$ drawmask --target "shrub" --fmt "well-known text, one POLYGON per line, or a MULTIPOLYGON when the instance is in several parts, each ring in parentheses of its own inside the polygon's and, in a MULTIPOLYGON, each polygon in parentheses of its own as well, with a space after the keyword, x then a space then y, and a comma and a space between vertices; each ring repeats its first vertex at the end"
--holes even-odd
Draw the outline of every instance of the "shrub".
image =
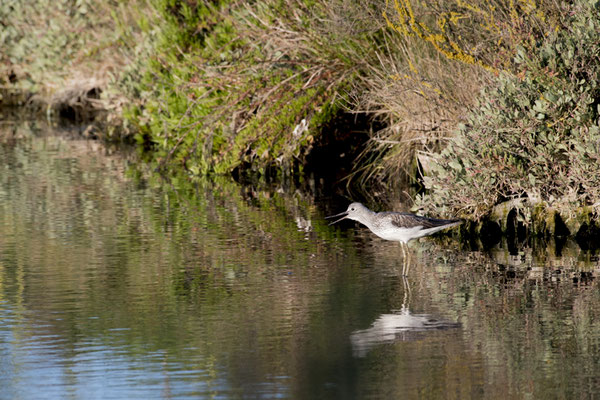
MULTIPOLYGON (((2 0, 0 6, 0 105, 32 105, 34 109, 43 110, 45 115, 53 109, 56 115, 79 117, 101 115, 106 121, 97 121, 107 128, 119 127, 121 104, 126 103, 120 90, 110 86, 110 82, 119 79, 141 50, 151 29, 147 24, 149 8, 145 0, 104 1, 84 0, 2 0), (9 96, 3 97, 3 93, 20 93, 13 99, 9 96)), ((103 129, 104 137, 108 136, 108 129, 103 129)))
POLYGON ((579 2, 566 28, 551 35, 531 52, 519 47, 514 60, 517 70, 516 74, 502 73, 495 86, 482 91, 479 104, 455 133, 455 137, 436 158, 424 183, 429 192, 418 198, 415 207, 429 211, 461 213, 465 216, 479 218, 488 214, 493 206, 505 200, 525 197, 534 202, 543 202, 552 207, 569 210, 579 206, 595 204, 600 200, 600 128, 598 124, 600 99, 600 15, 594 2, 579 2))
POLYGON ((399 187, 403 176, 407 173, 412 177, 415 172, 415 153, 434 153, 440 151, 458 124, 475 104, 481 88, 494 82, 500 71, 516 71, 513 58, 518 46, 530 48, 562 25, 563 15, 569 11, 568 3, 549 0, 470 0, 385 0, 381 12, 388 29, 386 36, 386 51, 380 53, 377 60, 370 61, 368 71, 363 77, 365 81, 361 103, 362 108, 380 114, 387 126, 374 134, 371 146, 379 157, 366 166, 367 184, 383 184, 387 193, 399 187))

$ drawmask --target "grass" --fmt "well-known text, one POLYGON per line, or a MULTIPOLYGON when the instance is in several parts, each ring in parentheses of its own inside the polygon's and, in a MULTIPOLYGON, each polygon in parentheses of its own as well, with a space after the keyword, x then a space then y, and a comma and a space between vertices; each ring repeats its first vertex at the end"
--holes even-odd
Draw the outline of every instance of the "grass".
POLYGON ((0 84, 6 91, 17 89, 30 92, 51 112, 82 114, 99 109, 108 126, 106 136, 131 132, 154 166, 162 170, 180 169, 191 179, 206 175, 263 176, 301 175, 312 150, 326 135, 341 114, 364 114, 373 122, 369 142, 349 179, 360 183, 365 191, 388 193, 396 190, 421 167, 428 192, 417 200, 416 209, 438 214, 459 213, 466 217, 483 218, 501 201, 525 197, 562 207, 595 206, 598 202, 596 172, 597 100, 595 57, 597 40, 587 25, 596 26, 597 13, 591 1, 517 0, 422 0, 258 0, 250 4, 240 0, 201 2, 192 0, 66 1, 33 0, 25 3, 13 0, 0 4, 0 18, 7 23, 0 40, 0 84))
POLYGON ((347 90, 357 74, 357 68, 348 55, 358 47, 355 42, 362 33, 348 39, 348 45, 325 25, 333 17, 322 2, 266 0, 249 6, 244 2, 222 2, 192 9, 180 2, 157 2, 157 8, 167 23, 156 43, 156 56, 152 59, 139 91, 150 95, 130 110, 131 120, 139 126, 138 141, 152 148, 157 157, 159 167, 167 167, 172 163, 184 168, 191 175, 246 173, 264 175, 267 169, 299 173, 305 157, 320 130, 347 102, 347 90), (201 26, 200 32, 186 27, 201 26))
POLYGON ((430 0, 419 2, 407 0, 386 0, 381 11, 389 29, 385 33, 385 51, 377 53, 377 59, 370 60, 362 81, 363 94, 357 103, 359 109, 378 114, 385 121, 383 130, 374 133, 368 155, 378 155, 361 163, 364 172, 362 176, 365 186, 380 185, 387 191, 399 186, 406 175, 414 177, 417 166, 416 157, 424 164, 443 149, 454 136, 456 127, 465 120, 468 113, 481 98, 481 89, 495 83, 501 73, 513 74, 519 70, 513 59, 519 49, 533 49, 536 43, 562 26, 560 22, 568 11, 563 4, 547 1, 503 1, 479 0, 469 3, 459 0, 430 0))

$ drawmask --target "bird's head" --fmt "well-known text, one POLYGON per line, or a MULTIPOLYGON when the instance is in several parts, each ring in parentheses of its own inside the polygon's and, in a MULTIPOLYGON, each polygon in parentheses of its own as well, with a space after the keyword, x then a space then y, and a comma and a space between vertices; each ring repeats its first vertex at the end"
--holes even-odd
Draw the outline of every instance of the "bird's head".
POLYGON ((341 213, 334 215, 326 217, 327 218, 331 218, 342 217, 328 224, 331 225, 345 219, 349 219, 357 221, 361 221, 361 216, 369 212, 369 209, 360 203, 356 202, 350 204, 347 210, 341 213))

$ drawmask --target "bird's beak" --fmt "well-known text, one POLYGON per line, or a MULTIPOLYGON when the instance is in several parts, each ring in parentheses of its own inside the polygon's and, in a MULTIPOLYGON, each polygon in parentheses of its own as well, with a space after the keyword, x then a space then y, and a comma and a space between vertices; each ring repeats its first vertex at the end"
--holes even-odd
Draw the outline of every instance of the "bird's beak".
POLYGON ((324 217, 327 219, 334 218, 342 216, 343 217, 339 219, 330 223, 329 225, 335 224, 336 223, 342 220, 347 218, 348 214, 347 210, 343 212, 335 215, 324 217))

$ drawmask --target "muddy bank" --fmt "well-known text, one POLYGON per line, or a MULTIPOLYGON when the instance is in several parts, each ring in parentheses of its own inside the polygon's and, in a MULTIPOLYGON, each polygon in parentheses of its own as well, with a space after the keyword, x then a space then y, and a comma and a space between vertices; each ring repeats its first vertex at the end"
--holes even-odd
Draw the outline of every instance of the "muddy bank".
POLYGON ((594 251, 600 248, 600 226, 598 222, 598 216, 591 207, 583 207, 572 210, 558 210, 541 202, 533 202, 527 199, 516 199, 496 205, 490 215, 478 221, 472 220, 467 222, 461 229, 461 233, 467 237, 476 237, 484 243, 483 247, 488 247, 497 243, 504 238, 508 238, 509 243, 528 243, 532 240, 540 240, 545 241, 554 239, 563 242, 571 238, 584 250, 590 250, 594 251))

